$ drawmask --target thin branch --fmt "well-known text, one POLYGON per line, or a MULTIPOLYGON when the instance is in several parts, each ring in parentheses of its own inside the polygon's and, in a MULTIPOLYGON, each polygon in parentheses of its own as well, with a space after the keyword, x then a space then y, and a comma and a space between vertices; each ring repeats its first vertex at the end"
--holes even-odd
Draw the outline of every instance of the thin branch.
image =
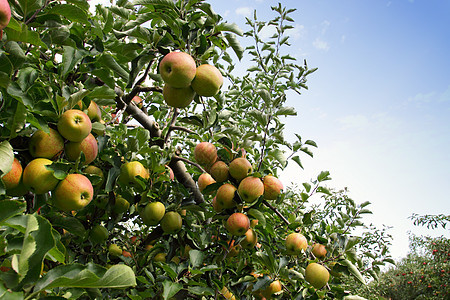
POLYGON ((263 200, 263 203, 269 208, 273 211, 288 225, 290 225, 290 223, 279 211, 266 200, 263 200))
POLYGON ((147 77, 150 70, 152 63, 153 65, 154 60, 153 60, 149 62, 147 67, 142 77, 136 82, 135 86, 138 86, 142 84, 142 82, 144 82, 147 77))
POLYGON ((206 170, 204 169, 198 164, 185 158, 175 155, 172 158, 173 160, 182 161, 189 164, 194 166, 200 170, 201 172, 206 173, 206 170))
POLYGON ((174 108, 172 118, 170 124, 168 125, 169 129, 168 130, 165 138, 164 139, 164 144, 166 144, 168 142, 173 125, 174 125, 179 114, 179 110, 178 108, 174 108))
POLYGON ((187 133, 193 134, 197 134, 196 132, 185 127, 181 126, 177 126, 173 125, 175 126, 170 126, 170 129, 168 130, 178 130, 183 131, 187 133))
POLYGON ((47 0, 42 7, 35 11, 35 12, 29 19, 24 22, 27 25, 32 22, 41 11, 49 4, 50 0, 47 0))

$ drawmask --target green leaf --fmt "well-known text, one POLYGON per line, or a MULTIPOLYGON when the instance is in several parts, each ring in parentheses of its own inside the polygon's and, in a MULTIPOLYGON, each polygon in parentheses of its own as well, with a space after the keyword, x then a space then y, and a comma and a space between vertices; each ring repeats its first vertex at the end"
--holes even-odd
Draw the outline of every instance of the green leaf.
POLYGON ((228 23, 224 22, 219 24, 215 27, 215 31, 216 33, 219 32, 226 31, 234 33, 240 36, 243 36, 243 32, 236 23, 228 23))
POLYGON ((331 180, 330 176, 329 178, 330 172, 328 171, 323 171, 318 175, 317 180, 320 182, 328 180, 331 180))
POLYGON ((270 151, 269 151, 268 155, 272 157, 278 161, 282 166, 283 167, 285 167, 287 162, 287 159, 285 155, 283 150, 279 149, 274 149, 270 151))
POLYGON ((14 160, 14 154, 13 149, 9 142, 7 141, 3 141, 1 142, 0 143, 0 176, 6 174, 11 171, 13 162, 14 160))
POLYGON ((226 38, 230 46, 234 51, 239 60, 241 60, 243 56, 244 50, 244 49, 240 44, 235 35, 229 34, 225 34, 225 38, 226 38))
POLYGON ((264 214, 260 211, 256 209, 252 208, 250 209, 249 209, 247 213, 251 216, 258 220, 258 225, 260 225, 264 228, 266 225, 266 220, 264 214))
POLYGON ((305 140, 305 144, 310 145, 317 148, 317 144, 315 142, 311 140, 307 140, 306 142, 305 140))
POLYGON ((13 41, 28 43, 47 49, 47 46, 41 40, 38 32, 36 31, 29 30, 27 25, 23 23, 22 22, 22 27, 20 31, 17 31, 13 29, 8 27, 4 29, 6 31, 8 38, 8 40, 13 41))
POLYGON ((73 22, 83 23, 84 24, 89 26, 90 28, 90 24, 88 18, 88 17, 85 11, 76 6, 68 4, 59 4, 57 5, 52 7, 48 12, 49 14, 53 14, 60 15, 65 17, 69 20, 73 22))
POLYGON ((58 287, 99 288, 123 288, 137 285, 136 284, 135 276, 132 269, 128 266, 122 264, 114 265, 108 269, 101 266, 90 263, 86 265, 76 263, 74 264, 62 265, 52 269, 45 274, 35 285, 34 292, 36 293, 45 289, 50 289, 58 287))
POLYGON ((293 156, 292 158, 293 162, 294 160, 303 170, 304 168, 302 164, 299 156, 293 156))
POLYGON ((183 287, 181 284, 167 280, 166 280, 162 283, 163 287, 163 297, 164 299, 168 299, 172 297, 180 291, 183 287))
POLYGON ((346 266, 351 274, 360 282, 363 284, 367 284, 366 283, 362 275, 359 271, 355 265, 348 260, 342 260, 344 261, 339 261, 340 264, 346 266))
POLYGON ((10 218, 23 213, 25 211, 26 205, 24 202, 18 201, 10 200, 8 201, 0 201, 0 225, 2 225, 2 223, 10 218))
POLYGON ((61 74, 65 75, 69 72, 73 71, 73 70, 75 66, 83 57, 83 53, 80 51, 72 47, 68 46, 63 46, 62 65, 63 63, 63 73, 61 74))
POLYGON ((204 257, 204 255, 202 251, 196 250, 190 250, 189 253, 190 263, 192 267, 192 268, 196 268, 202 265, 204 257))
POLYGON ((289 115, 296 116, 297 114, 297 113, 294 107, 282 107, 276 111, 275 115, 289 115))
POLYGON ((208 287, 200 286, 189 286, 188 288, 188 292, 195 295, 204 296, 211 296, 215 294, 215 292, 212 288, 208 287))
POLYGON ((120 65, 117 62, 111 55, 107 54, 103 54, 98 60, 98 62, 102 64, 107 68, 111 69, 116 75, 120 77, 125 81, 127 82, 129 77, 129 71, 125 69, 120 65))

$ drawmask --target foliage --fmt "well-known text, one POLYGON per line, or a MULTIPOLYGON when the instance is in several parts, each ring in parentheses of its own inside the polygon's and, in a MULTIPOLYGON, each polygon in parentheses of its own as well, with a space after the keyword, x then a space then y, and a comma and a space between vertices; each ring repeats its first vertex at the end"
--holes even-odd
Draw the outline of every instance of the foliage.
POLYGON ((86 107, 93 102, 100 106, 103 118, 92 125, 99 149, 97 159, 93 163, 103 171, 104 179, 86 172, 83 154, 73 163, 61 151, 47 168, 59 181, 72 172, 87 175, 95 187, 94 198, 89 205, 76 212, 62 212, 52 205, 52 192, 37 195, 23 188, 17 196, 10 196, 0 180, 0 298, 12 297, 29 299, 50 296, 69 298, 187 299, 214 298, 229 291, 241 299, 256 297, 274 280, 280 280, 284 289, 274 297, 298 299, 341 298, 349 294, 343 288, 342 278, 349 274, 364 284, 369 275, 376 278, 380 265, 390 261, 387 248, 389 241, 383 232, 363 225, 362 215, 369 213, 367 202, 358 205, 342 191, 328 190, 324 184, 331 176, 325 170, 314 179, 299 186, 287 187, 278 199, 270 202, 262 197, 247 205, 236 195, 237 207, 217 213, 211 205, 214 193, 221 184, 213 184, 200 193, 195 181, 205 170, 194 162, 193 149, 200 141, 208 141, 217 146, 220 159, 226 162, 243 155, 253 164, 254 176, 276 175, 293 161, 301 167, 304 154, 312 157, 316 143, 297 134, 294 142, 285 140, 283 118, 297 115, 294 108, 285 106, 287 92, 306 89, 306 78, 317 69, 309 69, 305 61, 301 66, 284 49, 289 46, 288 30, 292 28, 291 10, 278 5, 271 8, 276 16, 270 21, 247 19, 248 31, 244 32, 235 25, 226 23, 206 1, 120 0, 109 7, 98 5, 92 14, 85 0, 53 1, 11 1, 13 16, 0 41, 0 90, 1 94, 0 129, 0 173, 9 173, 14 156, 25 166, 32 158, 28 150, 30 136, 39 129, 49 133, 65 110, 86 107), (164 55, 174 50, 186 51, 198 64, 209 62, 219 68, 230 83, 217 96, 206 98, 197 96, 189 107, 181 110, 168 107, 161 96, 163 83, 158 71, 158 63, 164 55), (183 217, 183 228, 176 234, 164 234, 160 225, 146 226, 140 215, 147 202, 162 201, 167 211, 178 211, 183 217), (240 210, 259 223, 254 227, 259 243, 250 250, 239 249, 241 238, 230 236, 223 224, 228 215, 240 210), (311 261, 319 261, 331 271, 332 279, 325 288, 317 290, 304 280, 304 270, 311 261), (137 186, 130 186, 118 180, 122 164, 137 160, 149 170, 149 178, 136 177, 137 186), (311 244, 300 256, 287 256, 284 238, 290 232, 302 232, 311 244), (88 235, 101 223, 109 232, 106 242, 92 242, 88 235), (236 75, 237 61, 247 55, 253 64, 242 77, 236 75), (326 245, 328 253, 321 261, 312 254, 311 246, 315 241, 326 245), (275 27, 276 34, 267 41, 260 39, 260 32, 267 26, 275 27), (125 212, 114 207, 123 198, 131 204, 125 212), (240 44, 238 36, 252 40, 254 44, 244 49, 240 44), (119 256, 107 250, 114 243, 124 250, 119 256), (132 100, 137 94, 144 100, 140 108, 132 100), (315 196, 322 197, 323 206, 312 204, 315 196), (383 238, 377 241, 371 240, 372 232, 383 238), (174 172, 176 180, 170 178, 169 168, 174 172))

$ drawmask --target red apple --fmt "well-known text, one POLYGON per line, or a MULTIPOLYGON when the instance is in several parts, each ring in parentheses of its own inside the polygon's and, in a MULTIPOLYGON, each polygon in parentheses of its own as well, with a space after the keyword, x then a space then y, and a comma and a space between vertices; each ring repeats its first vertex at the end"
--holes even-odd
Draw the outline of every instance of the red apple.
POLYGON ((285 243, 288 254, 292 255, 296 255, 300 254, 302 250, 306 250, 307 246, 307 241, 305 237, 302 234, 298 233, 292 233, 287 236, 285 243))
POLYGON ((324 258, 326 256, 327 252, 325 245, 315 243, 312 248, 312 253, 313 253, 315 257, 320 258, 324 258))
POLYGON ((238 236, 246 235, 245 234, 248 230, 250 227, 250 221, 248 217, 245 214, 241 213, 234 213, 227 219, 226 226, 227 230, 233 235, 238 236))
POLYGON ((182 52, 169 52, 161 61, 159 67, 159 71, 162 78, 164 82, 175 88, 182 88, 189 87, 196 74, 196 65, 194 59, 189 54, 182 52))
POLYGON ((254 201, 259 197, 263 195, 264 191, 264 185, 260 178, 255 177, 251 176, 248 176, 241 181, 238 187, 238 192, 242 200, 243 200, 248 203, 250 203, 254 201))
POLYGON ((10 21, 11 17, 11 11, 10 6, 7 0, 0 0, 0 31, 7 27, 10 21))
POLYGON ((279 179, 271 175, 268 175, 263 178, 264 188, 264 198, 267 200, 275 200, 281 192, 283 189, 283 185, 279 179))
POLYGON ((216 182, 213 178, 209 173, 204 173, 199 176, 197 184, 198 184, 198 189, 199 187, 200 192, 204 192, 203 191, 207 186, 216 182))
POLYGON ((44 166, 48 165, 52 165, 52 161, 48 159, 44 158, 37 158, 28 163, 23 172, 23 182, 26 187, 36 194, 43 194, 48 192, 54 189, 57 185, 59 181, 58 179, 54 177, 53 173, 44 166))
POLYGON ((240 243, 241 247, 245 249, 250 249, 254 247, 258 241, 256 233, 252 228, 249 228, 245 234, 245 239, 243 239, 240 243))
POLYGON ((88 136, 92 128, 92 124, 87 114, 81 111, 76 109, 71 109, 73 110, 68 110, 62 114, 57 124, 58 130, 61 135, 68 140, 74 142, 80 142, 88 136))
POLYGON ((62 137, 59 132, 49 127, 49 134, 42 130, 37 130, 31 137, 29 141, 29 151, 31 155, 36 158, 38 157, 43 158, 52 159, 64 150, 64 141, 62 137))
POLYGON ((228 180, 229 175, 228 166, 225 162, 221 161, 217 161, 211 166, 210 171, 210 173, 215 180, 219 182, 223 182, 227 180, 228 180))
POLYGON ((197 163, 198 163, 202 166, 208 169, 216 162, 217 158, 217 150, 215 146, 211 143, 209 142, 202 142, 198 144, 197 144, 194 150, 194 157, 197 163))
POLYGON ((92 162, 97 157, 98 151, 98 145, 97 141, 93 135, 90 132, 87 137, 80 142, 68 142, 65 146, 65 152, 66 156, 69 161, 76 161, 83 151, 85 156, 85 160, 84 164, 86 165, 92 162))
POLYGON ((193 100, 195 95, 195 93, 191 87, 190 86, 182 88, 175 88, 167 84, 165 84, 163 88, 163 97, 167 105, 172 107, 179 108, 184 108, 188 106, 193 100))
POLYGON ((218 93, 220 89, 223 84, 223 77, 220 71, 214 66, 208 64, 204 64, 197 67, 197 68, 195 77, 191 84, 195 92, 200 96, 212 97, 218 93))
POLYGON ((219 207, 226 209, 234 207, 236 204, 234 200, 235 193, 237 189, 236 188, 235 186, 229 183, 226 183, 219 187, 217 191, 216 198, 216 202, 219 207))
POLYGON ((241 157, 233 160, 229 165, 229 174, 238 181, 239 181, 251 174, 253 170, 251 163, 245 158, 241 157))
POLYGON ((81 174, 68 174, 65 179, 60 182, 52 193, 53 197, 53 204, 59 209, 67 212, 79 210, 89 204, 93 197, 93 187, 89 179, 85 176, 81 174))
POLYGON ((6 190, 10 190, 16 188, 20 184, 22 177, 23 170, 22 166, 20 162, 17 158, 14 158, 12 165, 12 168, 9 172, 2 176, 1 180, 2 179, 5 186, 6 190))

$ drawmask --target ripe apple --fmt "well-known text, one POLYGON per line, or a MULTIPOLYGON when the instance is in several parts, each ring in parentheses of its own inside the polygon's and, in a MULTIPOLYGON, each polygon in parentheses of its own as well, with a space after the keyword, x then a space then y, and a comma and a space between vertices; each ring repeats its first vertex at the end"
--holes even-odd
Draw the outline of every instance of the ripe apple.
POLYGON ((241 213, 234 213, 227 219, 226 226, 227 230, 233 235, 238 236, 246 235, 245 234, 248 230, 250 227, 250 221, 248 217, 245 214, 241 213))
POLYGON ((0 0, 0 31, 7 27, 10 21, 11 17, 11 13, 10 6, 7 0, 0 0))
POLYGON ((236 204, 234 200, 235 193, 237 189, 236 188, 235 186, 229 183, 226 183, 219 187, 217 191, 216 197, 216 202, 218 206, 224 209, 233 208, 236 204))
POLYGON ((182 52, 171 52, 164 56, 160 63, 159 67, 159 71, 161 76, 165 83, 175 88, 181 88, 190 87, 191 83, 194 78, 196 74, 196 65, 194 60, 189 54, 182 52))
POLYGON ((29 141, 29 151, 31 155, 36 158, 38 157, 43 158, 52 159, 56 156, 62 151, 64 150, 64 141, 62 137, 59 132, 49 127, 49 134, 42 130, 37 130, 31 137, 29 141))
POLYGON ((312 250, 313 255, 318 258, 324 258, 326 256, 327 252, 325 245, 319 244, 317 243, 313 245, 312 250))
POLYGON ((229 174, 238 181, 240 181, 252 173, 253 169, 251 164, 246 158, 240 157, 239 158, 235 158, 229 165, 229 174))
POLYGON ((288 235, 285 241, 285 243, 288 254, 292 255, 296 255, 300 254, 302 250, 306 250, 307 246, 307 241, 305 237, 301 234, 295 232, 288 235))
POLYGON ((262 295, 267 299, 271 299, 273 294, 280 292, 282 290, 282 286, 279 280, 274 280, 273 282, 262 291, 262 295))
POLYGON ((165 84, 163 88, 163 97, 167 105, 172 107, 179 108, 184 108, 188 106, 192 101, 194 99, 195 93, 193 89, 190 86, 182 88, 175 88, 167 84, 165 84))
POLYGON ((240 244, 234 245, 235 240, 232 240, 228 242, 228 249, 227 247, 228 252, 226 256, 227 258, 231 258, 237 256, 240 252, 241 248, 242 248, 240 244))
POLYGON ((108 248, 108 251, 111 256, 115 256, 117 257, 121 255, 122 255, 122 251, 124 251, 116 244, 110 244, 108 248))
POLYGON ((240 243, 241 247, 245 249, 249 249, 253 248, 256 244, 258 239, 257 236, 256 232, 251 228, 249 228, 245 234, 246 237, 240 243))
POLYGON ((328 270, 323 266, 317 263, 311 263, 306 267, 305 272, 305 280, 308 281, 311 285, 317 289, 320 289, 327 284, 329 280, 329 275, 330 277, 328 270))
POLYGON ((283 185, 279 179, 271 175, 267 175, 263 178, 264 188, 264 198, 267 200, 275 200, 281 192, 283 189, 283 185))
POLYGON ((122 254, 124 257, 130 257, 128 258, 132 257, 132 255, 129 251, 124 250, 123 249, 122 254))
POLYGON ((119 195, 117 197, 116 195, 115 202, 113 207, 113 211, 118 214, 124 213, 129 209, 130 205, 130 204, 126 199, 119 195))
POLYGON ((145 179, 149 179, 149 173, 147 169, 138 161, 133 161, 125 163, 121 167, 120 174, 118 179, 120 183, 134 187, 140 190, 141 190, 141 187, 136 176, 140 176, 145 179))
POLYGON ((168 254, 164 253, 161 252, 157 254, 153 257, 153 261, 158 262, 165 262, 166 260, 166 255, 168 254))
POLYGON ((213 178, 209 173, 202 173, 199 177, 197 182, 200 192, 204 192, 203 191, 207 186, 216 182, 213 178))
POLYGON ((212 201, 212 206, 215 212, 216 211, 218 213, 220 213, 223 209, 223 207, 218 204, 217 201, 216 197, 214 197, 212 201))
POLYGON ((217 150, 215 146, 211 143, 209 142, 202 142, 198 144, 197 144, 194 150, 194 157, 196 161, 197 162, 202 166, 208 169, 216 162, 217 158, 217 150))
POLYGON ((2 177, 3 182, 7 191, 15 188, 20 184, 22 177, 23 170, 22 166, 20 162, 17 158, 14 158, 12 165, 12 169, 2 177))
POLYGON ((133 97, 132 100, 138 108, 142 109, 143 105, 143 99, 140 97, 136 95, 136 96, 133 97))
POLYGON ((228 180, 229 175, 228 166, 225 162, 221 161, 216 161, 211 167, 210 169, 210 173, 213 178, 218 182, 223 182, 227 180, 228 180))
POLYGON ((165 207, 163 203, 156 201, 158 202, 152 202, 146 205, 144 209, 141 213, 141 217, 144 223, 144 224, 154 226, 158 224, 164 216, 165 214, 165 207))
POLYGON ((91 121, 92 122, 100 122, 101 120, 102 113, 100 107, 94 101, 90 101, 90 104, 87 110, 87 114, 91 121))
POLYGON ((48 165, 52 165, 52 161, 48 159, 44 158, 37 158, 28 163, 23 172, 23 182, 26 187, 36 194, 43 194, 48 192, 54 189, 57 185, 59 181, 58 179, 54 177, 53 173, 44 166, 48 165))
POLYGON ((94 161, 97 156, 98 152, 98 145, 97 141, 93 135, 90 132, 87 137, 80 142, 68 142, 65 146, 65 155, 69 161, 76 161, 80 156, 82 151, 85 156, 85 160, 84 164, 86 165, 94 161))
POLYGON ((89 238, 92 243, 95 244, 99 244, 105 242, 107 239, 109 234, 107 229, 103 226, 99 224, 96 224, 91 230, 89 234, 89 238))
POLYGON ((264 193, 264 185, 260 178, 251 176, 248 176, 241 181, 238 187, 238 192, 240 196, 245 202, 250 203, 254 201, 264 193))
POLYGON ((102 170, 98 167, 93 165, 89 165, 84 169, 84 173, 90 174, 92 175, 96 175, 102 178, 101 179, 101 180, 93 186, 98 188, 99 187, 104 183, 104 174, 102 170))
POLYGON ((166 213, 160 222, 162 228, 164 232, 164 233, 171 234, 178 232, 181 229, 182 225, 182 218, 179 213, 172 211, 166 213))
POLYGON ((63 113, 58 121, 57 126, 59 133, 65 138, 70 141, 75 142, 80 142, 88 136, 92 128, 92 124, 87 114, 79 110, 75 109, 71 109, 63 113))
POLYGON ((218 93, 220 89, 223 84, 223 77, 220 71, 214 66, 207 64, 203 64, 196 68, 196 74, 194 79, 191 84, 192 87, 196 93, 200 96, 212 97, 218 93))
POLYGON ((55 189, 52 194, 53 198, 53 204, 61 210, 66 211, 75 211, 80 209, 84 207, 89 204, 93 197, 93 187, 89 179, 85 176, 81 174, 69 174, 60 182, 55 189))

